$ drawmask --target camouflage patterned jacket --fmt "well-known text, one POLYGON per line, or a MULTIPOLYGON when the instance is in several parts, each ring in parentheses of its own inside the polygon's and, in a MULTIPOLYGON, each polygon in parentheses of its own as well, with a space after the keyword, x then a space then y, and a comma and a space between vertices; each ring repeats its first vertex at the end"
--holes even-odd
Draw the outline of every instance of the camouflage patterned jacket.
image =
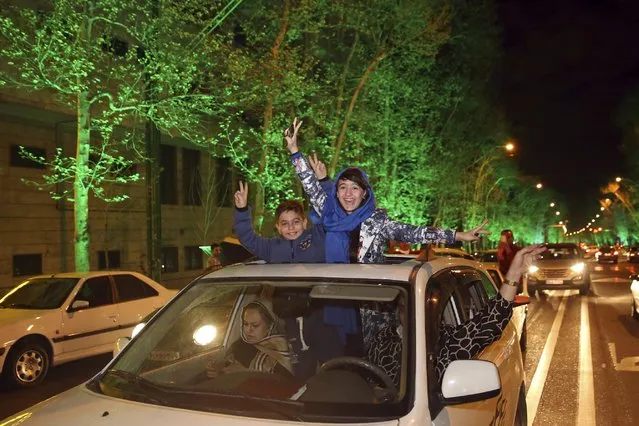
MULTIPOLYGON (((455 231, 425 226, 415 226, 395 221, 389 218, 384 209, 376 208, 370 217, 363 221, 360 228, 360 235, 358 255, 358 263, 384 263, 383 255, 385 247, 389 240, 393 240, 411 243, 440 243, 453 244, 455 240, 455 231)), ((298 176, 314 210, 321 216, 326 200, 327 194, 318 181, 308 161, 302 154, 299 152, 290 156, 298 176)))

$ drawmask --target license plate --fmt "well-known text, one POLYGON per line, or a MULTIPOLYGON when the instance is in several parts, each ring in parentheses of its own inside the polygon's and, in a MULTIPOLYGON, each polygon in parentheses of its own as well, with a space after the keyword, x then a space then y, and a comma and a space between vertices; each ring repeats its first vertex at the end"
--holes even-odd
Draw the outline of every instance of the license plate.
POLYGON ((547 284, 563 284, 563 280, 561 279, 549 279, 545 282, 547 282, 547 284))

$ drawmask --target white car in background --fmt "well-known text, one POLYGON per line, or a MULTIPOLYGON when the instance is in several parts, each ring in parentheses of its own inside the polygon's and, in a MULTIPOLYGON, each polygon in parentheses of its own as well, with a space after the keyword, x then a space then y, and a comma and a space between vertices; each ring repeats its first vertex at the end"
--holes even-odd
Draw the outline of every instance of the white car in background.
MULTIPOLYGON (((196 279, 168 304, 159 310, 130 342, 120 338, 120 351, 110 364, 86 384, 81 385, 4 420, 4 426, 34 426, 66 423, 116 425, 129 422, 139 426, 162 424, 253 426, 261 425, 338 424, 395 426, 399 424, 448 425, 526 424, 525 376, 514 326, 509 322, 501 338, 487 347, 474 359, 452 361, 440 379, 436 372, 438 338, 443 327, 460 325, 482 308, 496 291, 486 272, 476 262, 458 258, 437 258, 425 263, 414 261, 391 265, 375 264, 252 264, 231 266, 196 279), (284 337, 291 347, 292 376, 245 369, 219 370, 230 362, 229 353, 241 336, 243 308, 257 299, 268 300, 277 319, 273 333, 284 337), (399 340, 394 379, 368 357, 370 347, 383 329, 399 340)), ((257 358, 270 351, 256 348, 257 358)), ((275 359, 283 359, 279 353, 272 354, 275 359)))
POLYGON ((114 343, 119 337, 129 336, 133 327, 150 312, 162 306, 175 295, 176 290, 169 290, 147 277, 136 272, 118 271, 102 271, 83 273, 65 273, 37 276, 27 279, 0 299, 0 372, 9 383, 21 387, 38 385, 45 377, 50 366, 111 351, 114 343))
POLYGON ((639 320, 639 274, 634 274, 630 276, 631 282, 631 286, 630 286, 632 297, 632 307, 631 314, 635 319, 639 320))

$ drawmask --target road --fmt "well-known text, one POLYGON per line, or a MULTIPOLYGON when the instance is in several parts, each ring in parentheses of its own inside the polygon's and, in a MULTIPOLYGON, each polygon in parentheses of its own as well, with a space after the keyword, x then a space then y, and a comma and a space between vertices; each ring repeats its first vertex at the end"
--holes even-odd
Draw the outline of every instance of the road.
POLYGON ((546 291, 538 295, 529 306, 528 329, 528 349, 525 355, 525 366, 527 381, 528 422, 534 426, 569 425, 639 425, 639 405, 636 400, 639 393, 639 323, 630 316, 631 297, 629 287, 629 273, 639 273, 639 264, 621 263, 617 265, 603 265, 591 264, 592 290, 588 297, 579 296, 578 291, 566 290, 546 291))
MULTIPOLYGON (((639 264, 633 265, 622 263, 618 265, 602 265, 590 264, 593 282, 592 293, 586 297, 579 296, 576 291, 545 291, 535 297, 529 306, 528 329, 528 349, 525 355, 525 367, 527 378, 529 424, 542 426, 563 425, 639 425, 639 405, 637 401, 639 390, 639 322, 630 317, 630 297, 628 274, 639 273, 639 264)), ((0 420, 8 416, 85 381, 100 370, 111 359, 109 354, 63 365, 51 370, 44 384, 37 389, 21 390, 0 389, 0 420)))

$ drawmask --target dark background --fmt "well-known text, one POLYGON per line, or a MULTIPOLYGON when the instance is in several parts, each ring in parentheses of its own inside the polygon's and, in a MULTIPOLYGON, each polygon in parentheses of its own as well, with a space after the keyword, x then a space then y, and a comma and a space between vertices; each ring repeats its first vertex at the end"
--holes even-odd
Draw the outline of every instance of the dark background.
POLYGON ((519 144, 518 162, 524 174, 539 176, 546 186, 558 191, 569 205, 571 223, 570 230, 583 226, 598 209, 599 188, 615 176, 627 173, 628 167, 620 151, 621 134, 615 123, 615 114, 624 96, 639 85, 639 0, 502 0, 497 2, 499 23, 502 29, 503 56, 498 74, 499 97, 519 144))

